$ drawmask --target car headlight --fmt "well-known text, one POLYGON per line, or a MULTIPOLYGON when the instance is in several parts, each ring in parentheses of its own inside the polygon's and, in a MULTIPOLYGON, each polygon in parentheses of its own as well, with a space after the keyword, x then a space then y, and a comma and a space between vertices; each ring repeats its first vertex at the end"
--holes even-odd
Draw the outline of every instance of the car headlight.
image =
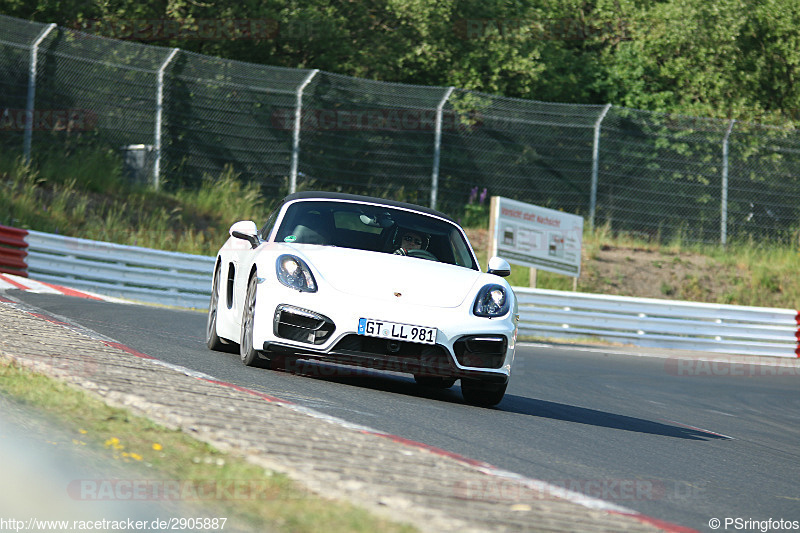
POLYGON ((509 310, 510 304, 508 295, 506 289, 500 285, 494 284, 483 286, 479 292, 476 298, 473 308, 473 312, 476 316, 487 317, 497 317, 505 315, 509 310))
POLYGON ((315 279, 308 265, 301 259, 292 255, 281 255, 276 262, 276 269, 278 280, 284 285, 302 292, 317 292, 317 285, 315 279))

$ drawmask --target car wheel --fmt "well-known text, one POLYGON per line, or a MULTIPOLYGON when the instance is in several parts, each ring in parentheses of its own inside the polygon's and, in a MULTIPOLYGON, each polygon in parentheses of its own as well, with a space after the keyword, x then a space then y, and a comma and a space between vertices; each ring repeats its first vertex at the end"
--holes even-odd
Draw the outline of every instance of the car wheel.
POLYGON ((488 383, 478 380, 462 378, 461 383, 462 396, 467 403, 474 405, 486 407, 497 405, 503 398, 507 387, 507 383, 500 384, 488 383))
POLYGON ((453 378, 434 376, 414 374, 414 378, 416 383, 423 387, 441 389, 447 389, 453 386, 457 378, 453 378))
POLYGON ((259 352, 253 345, 255 316, 256 290, 257 280, 255 274, 249 279, 243 313, 242 324, 240 348, 240 354, 242 362, 247 366, 256 366, 259 360, 259 352))
POLYGON ((235 352, 235 344, 225 343, 217 334, 216 328, 219 298, 219 277, 220 271, 218 266, 213 276, 212 291, 207 320, 206 337, 206 343, 209 349, 217 351, 230 352, 235 352))

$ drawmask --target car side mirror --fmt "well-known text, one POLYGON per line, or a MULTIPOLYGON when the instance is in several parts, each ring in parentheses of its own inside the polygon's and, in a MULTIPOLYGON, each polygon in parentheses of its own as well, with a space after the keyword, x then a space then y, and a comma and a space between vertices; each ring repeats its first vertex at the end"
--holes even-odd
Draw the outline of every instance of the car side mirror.
POLYGON ((259 243, 258 231, 255 222, 251 221, 240 221, 233 224, 229 229, 229 233, 232 237, 245 240, 249 242, 252 248, 256 248, 259 243))
POLYGON ((488 265, 488 273, 491 274, 497 275, 502 277, 506 277, 510 275, 511 271, 509 263, 504 259, 500 257, 495 256, 490 259, 488 265))

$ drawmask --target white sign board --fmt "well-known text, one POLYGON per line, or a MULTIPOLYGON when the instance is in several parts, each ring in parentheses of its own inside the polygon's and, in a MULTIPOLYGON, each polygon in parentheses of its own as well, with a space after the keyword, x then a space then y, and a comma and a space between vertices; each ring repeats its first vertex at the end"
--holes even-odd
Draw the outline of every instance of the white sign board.
POLYGON ((580 273, 583 221, 582 217, 500 197, 492 197, 492 209, 493 247, 492 254, 502 257, 511 263, 579 278, 580 273))

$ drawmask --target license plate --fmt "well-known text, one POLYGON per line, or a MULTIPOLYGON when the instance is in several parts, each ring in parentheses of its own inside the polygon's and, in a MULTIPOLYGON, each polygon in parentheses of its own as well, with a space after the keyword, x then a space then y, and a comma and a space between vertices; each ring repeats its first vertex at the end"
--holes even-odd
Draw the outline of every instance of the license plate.
POLYGON ((414 325, 396 323, 364 318, 359 318, 358 334, 362 335, 371 336, 403 341, 427 344, 435 344, 437 331, 437 328, 414 325))

